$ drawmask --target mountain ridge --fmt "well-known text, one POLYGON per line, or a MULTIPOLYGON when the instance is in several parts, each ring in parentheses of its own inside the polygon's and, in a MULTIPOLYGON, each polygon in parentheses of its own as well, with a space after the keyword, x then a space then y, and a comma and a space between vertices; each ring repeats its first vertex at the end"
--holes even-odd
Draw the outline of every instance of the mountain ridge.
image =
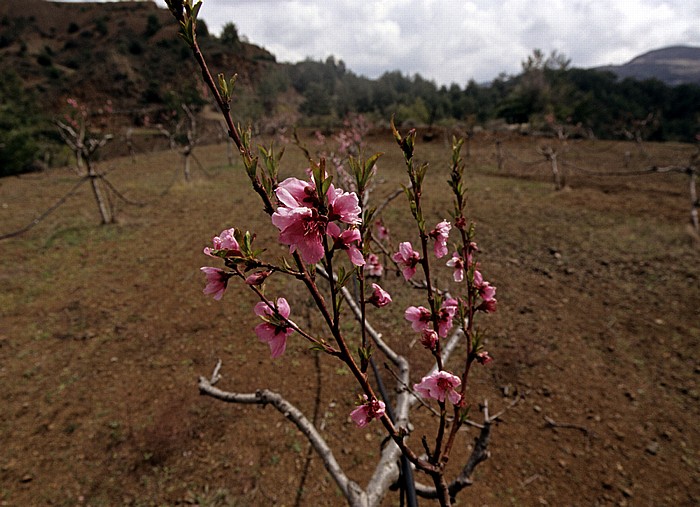
POLYGON ((676 86, 684 84, 700 84, 700 47, 681 45, 676 45, 655 49, 639 55, 622 65, 610 65, 593 68, 593 70, 607 71, 612 72, 620 79, 631 78, 639 80, 652 79, 657 79, 670 86, 676 86))

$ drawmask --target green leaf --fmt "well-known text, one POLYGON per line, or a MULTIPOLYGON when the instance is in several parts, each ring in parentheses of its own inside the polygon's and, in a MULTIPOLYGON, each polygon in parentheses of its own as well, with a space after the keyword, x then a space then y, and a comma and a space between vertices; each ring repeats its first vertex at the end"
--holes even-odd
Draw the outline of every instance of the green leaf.
POLYGON ((333 178, 334 177, 330 176, 329 177, 322 181, 321 191, 323 195, 326 195, 332 182, 333 178))
POLYGON ((198 1, 194 6, 192 9, 191 13, 191 17, 195 20, 197 19, 199 11, 202 5, 202 1, 198 1))

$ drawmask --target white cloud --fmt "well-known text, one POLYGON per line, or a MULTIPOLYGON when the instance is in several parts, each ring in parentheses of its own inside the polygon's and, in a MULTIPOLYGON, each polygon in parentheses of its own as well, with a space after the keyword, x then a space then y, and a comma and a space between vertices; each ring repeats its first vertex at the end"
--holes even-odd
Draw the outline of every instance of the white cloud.
MULTIPOLYGON (((398 69, 407 74, 418 73, 441 84, 457 83, 463 85, 470 79, 484 82, 494 78, 501 72, 518 73, 521 61, 536 47, 546 51, 556 50, 570 57, 574 66, 587 67, 609 64, 621 64, 644 52, 670 45, 700 45, 700 2, 688 0, 470 0, 341 0, 323 1, 301 0, 205 0, 201 13, 211 31, 218 33, 225 22, 235 22, 241 35, 271 51, 279 61, 297 61, 309 57, 323 60, 330 55, 343 60, 351 71, 374 78, 386 71, 398 69)), ((159 5, 165 5, 164 0, 156 0, 159 5)))

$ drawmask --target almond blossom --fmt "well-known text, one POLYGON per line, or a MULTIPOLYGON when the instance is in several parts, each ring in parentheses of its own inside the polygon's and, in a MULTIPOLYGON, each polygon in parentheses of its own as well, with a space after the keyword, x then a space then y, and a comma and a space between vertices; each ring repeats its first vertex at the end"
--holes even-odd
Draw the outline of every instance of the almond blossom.
POLYGON ((437 371, 422 378, 421 382, 413 386, 414 391, 424 398, 430 398, 438 400, 440 402, 445 402, 446 398, 452 403, 456 405, 460 403, 462 395, 455 390, 462 384, 460 378, 446 371, 437 371))
POLYGON ((381 219, 379 219, 375 221, 376 232, 377 234, 377 238, 382 241, 385 241, 389 239, 389 232, 388 230, 381 219))
POLYGON ((488 351, 482 351, 476 354, 476 361, 480 364, 484 365, 487 364, 493 360, 493 358, 489 355, 488 351))
POLYGON ((334 222, 330 222, 327 227, 327 231, 334 241, 333 248, 337 250, 345 250, 352 264, 359 266, 365 265, 365 260, 361 252, 358 247, 358 245, 361 240, 361 235, 359 230, 354 228, 343 231, 334 222))
POLYGON ((346 192, 341 189, 337 189, 331 184, 326 195, 328 199, 328 220, 338 220, 344 223, 354 225, 358 225, 362 223, 361 212, 357 195, 353 192, 346 192))
POLYGON ((263 342, 268 343, 271 351, 271 356, 273 359, 282 355, 286 348, 286 343, 287 339, 294 331, 288 322, 288 318, 290 314, 290 308, 288 303, 285 298, 279 297, 273 310, 268 302, 262 301, 256 304, 254 308, 254 313, 265 321, 255 327, 255 332, 262 343, 263 342))
POLYGON ((410 242, 402 242, 399 246, 399 251, 392 256, 392 259, 397 262, 402 269, 402 274, 407 281, 413 277, 416 271, 418 263, 420 262, 420 256, 418 252, 414 251, 410 242))
POLYGON ((353 410, 350 414, 351 418, 360 429, 368 425, 372 420, 381 418, 385 412, 385 403, 382 401, 374 398, 369 401, 367 395, 363 395, 365 402, 353 410))
POLYGON ((371 304, 377 307, 383 307, 389 304, 392 300, 390 294, 384 290, 377 283, 372 283, 373 293, 367 301, 371 304))
POLYGON ((448 250, 447 245, 447 241, 449 237, 449 233, 452 227, 448 221, 444 220, 442 222, 438 223, 434 229, 427 234, 435 240, 434 253, 437 258, 441 258, 447 254, 448 250))
POLYGON ((265 270, 263 271, 259 271, 255 272, 250 275, 245 279, 245 283, 252 286, 257 286, 262 285, 267 278, 271 275, 272 271, 270 270, 265 270))
POLYGON ((446 337, 449 331, 452 327, 453 320, 458 308, 458 304, 456 300, 451 298, 444 301, 441 307, 438 311, 438 333, 440 337, 446 337))
POLYGON ((290 246, 290 254, 298 250, 304 262, 311 264, 319 261, 324 257, 323 237, 325 233, 325 222, 315 208, 301 207, 289 208, 280 206, 271 218, 274 225, 280 230, 279 241, 284 244, 290 246))
POLYGON ((456 251, 450 260, 447 261, 446 265, 454 269, 453 278, 455 282, 461 282, 464 280, 465 268, 464 261, 456 251))
POLYGON ((411 322, 413 331, 420 332, 429 328, 431 320, 431 311, 421 306, 417 307, 411 306, 405 310, 405 319, 411 322))
POLYGON ((485 301, 489 301, 495 298, 496 287, 491 286, 489 282, 483 280, 482 274, 478 270, 474 270, 474 286, 479 292, 480 297, 485 301))
POLYGON ((226 257, 233 256, 240 256, 242 255, 239 244, 235 238, 235 231, 234 227, 223 231, 218 236, 212 237, 212 242, 213 248, 205 247, 203 253, 211 257, 217 257, 211 252, 218 251, 223 251, 226 257))
POLYGON ((384 268, 380 261, 378 254, 370 253, 367 257, 367 261, 364 272, 366 276, 375 277, 381 277, 383 274, 384 268))
POLYGON ((438 333, 431 329, 424 329, 421 336, 420 341, 423 346, 427 349, 432 351, 435 350, 437 344, 439 340, 438 333))
MULTIPOLYGON (((322 214, 316 187, 314 183, 294 178, 288 178, 279 184, 275 192, 278 199, 281 204, 272 215, 272 222, 280 231, 279 240, 290 247, 290 254, 298 250, 305 263, 315 263, 321 260, 325 253, 323 245, 323 240, 327 226, 331 221, 335 220, 352 225, 357 225, 361 223, 361 210, 356 194, 337 189, 331 184, 326 194, 328 205, 327 215, 322 214)), ((353 259, 360 261, 356 254, 353 259)))
POLYGON ((212 267, 201 267, 200 270, 205 274, 207 283, 202 292, 206 295, 213 295, 214 300, 220 300, 222 297, 226 289, 228 280, 232 275, 218 268, 212 267))

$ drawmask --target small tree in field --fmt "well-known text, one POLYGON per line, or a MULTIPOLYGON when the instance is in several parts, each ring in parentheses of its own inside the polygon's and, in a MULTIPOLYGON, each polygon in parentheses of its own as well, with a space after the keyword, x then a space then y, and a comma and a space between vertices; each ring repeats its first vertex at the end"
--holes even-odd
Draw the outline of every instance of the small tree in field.
POLYGON ((483 346, 483 333, 476 323, 479 315, 496 311, 496 289, 483 276, 477 258, 479 250, 475 240, 475 226, 465 217, 466 195, 463 178, 462 140, 453 139, 449 186, 453 199, 450 221, 444 219, 432 226, 424 214, 424 180, 429 166, 415 161, 415 130, 403 134, 393 127, 393 136, 404 157, 408 182, 404 189, 415 230, 412 237, 392 248, 385 235, 372 229, 377 209, 368 205, 365 198, 381 154, 349 156, 348 164, 354 192, 340 188, 326 169, 326 160, 308 157, 308 177, 279 179, 280 159, 271 148, 252 149, 251 134, 235 126, 230 110, 232 83, 220 74, 216 83, 197 44, 196 25, 201 2, 168 0, 169 8, 181 25, 181 36, 188 43, 223 114, 229 135, 240 153, 249 180, 278 234, 279 242, 289 248, 289 257, 279 262, 270 261, 271 254, 253 244, 256 233, 234 226, 219 233, 203 251, 215 265, 202 267, 206 280, 204 292, 219 301, 234 282, 255 294, 259 301, 252 309, 261 321, 254 329, 259 340, 267 345, 273 358, 283 357, 289 340, 302 340, 332 361, 338 361, 354 380, 357 389, 339 395, 357 399, 356 406, 348 415, 358 428, 381 424, 389 441, 382 449, 371 479, 364 488, 349 478, 336 459, 321 430, 282 395, 264 388, 250 394, 219 389, 221 361, 210 377, 199 377, 199 390, 204 394, 226 402, 272 405, 289 419, 308 439, 351 506, 377 506, 401 475, 409 502, 415 506, 415 496, 436 499, 442 507, 452 505, 457 495, 471 483, 475 467, 489 456, 488 445, 492 424, 501 414, 491 415, 485 402, 481 424, 467 419, 469 407, 474 404, 467 385, 472 368, 493 360, 483 346), (403 313, 407 324, 396 332, 403 337, 409 325, 434 364, 416 383, 412 382, 411 362, 396 352, 371 324, 370 315, 379 315, 392 301, 391 295, 369 278, 378 274, 376 252, 395 252, 390 256, 408 286, 423 289, 424 303, 407 307, 403 313), (266 284, 272 278, 286 277, 300 283, 309 294, 322 324, 319 329, 300 325, 295 316, 295 309, 284 297, 271 295, 266 284), (398 384, 393 399, 371 381, 370 367, 379 353, 391 364, 398 384), (479 428, 471 453, 455 472, 447 467, 465 424, 479 428), (434 285, 436 264, 448 257, 450 233, 456 241, 448 264, 458 293, 453 294, 434 285), (434 427, 412 428, 410 411, 421 403, 434 413, 434 427), (343 320, 355 318, 360 324, 357 335, 348 332, 343 320), (457 370, 447 371, 447 359, 457 355, 457 370), (345 286, 355 279, 359 296, 355 298, 345 286), (414 470, 421 475, 416 482, 412 478, 414 470))
MULTIPOLYGON (((69 108, 63 119, 57 119, 56 124, 63 140, 73 153, 76 161, 76 170, 79 175, 89 180, 101 217, 103 224, 112 223, 115 219, 112 207, 108 199, 109 188, 105 186, 109 184, 96 172, 93 158, 99 149, 106 145, 114 137, 110 134, 103 133, 91 130, 91 115, 86 106, 80 104, 76 99, 70 98, 67 101, 69 108)), ((111 104, 107 104, 104 110, 107 114, 111 113, 111 104)))

